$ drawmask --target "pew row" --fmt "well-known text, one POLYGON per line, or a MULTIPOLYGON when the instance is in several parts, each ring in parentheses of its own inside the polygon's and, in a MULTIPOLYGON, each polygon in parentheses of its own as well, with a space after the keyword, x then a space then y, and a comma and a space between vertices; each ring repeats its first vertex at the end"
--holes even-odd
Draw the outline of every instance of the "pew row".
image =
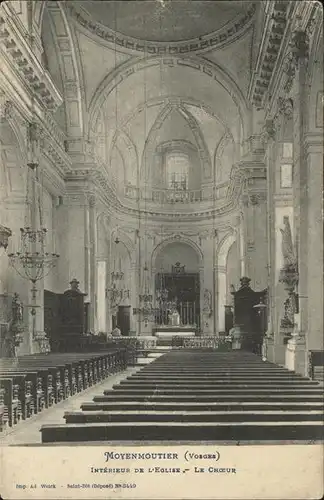
POLYGON ((317 442, 323 440, 323 399, 322 388, 319 383, 295 374, 284 368, 264 361, 252 354, 210 351, 187 352, 183 350, 172 350, 152 362, 100 394, 94 396, 91 402, 84 402, 79 411, 67 411, 64 415, 65 423, 44 425, 40 429, 43 443, 86 443, 107 441, 112 442, 182 442, 243 442, 266 443, 270 441, 282 443, 312 441, 317 442))
POLYGON ((0 431, 17 424, 21 420, 25 420, 44 409, 90 387, 111 375, 125 369, 128 365, 133 363, 133 352, 126 348, 114 348, 96 353, 54 353, 29 355, 16 358, 0 358, 0 431))

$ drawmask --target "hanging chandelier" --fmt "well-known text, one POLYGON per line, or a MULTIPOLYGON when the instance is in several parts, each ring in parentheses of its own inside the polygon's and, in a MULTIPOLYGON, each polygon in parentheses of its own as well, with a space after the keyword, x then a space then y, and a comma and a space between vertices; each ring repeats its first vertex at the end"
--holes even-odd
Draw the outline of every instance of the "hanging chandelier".
POLYGON ((146 263, 143 270, 143 293, 139 294, 140 308, 133 308, 133 313, 139 316, 140 321, 144 322, 145 326, 147 326, 148 322, 154 320, 156 315, 159 311, 159 308, 155 308, 153 305, 153 296, 150 291, 149 282, 148 267, 146 263))
MULTIPOLYGON (((48 252, 46 244, 47 230, 44 225, 43 220, 41 193, 41 185, 38 170, 38 163, 34 162, 27 163, 28 169, 27 174, 26 207, 25 226, 20 229, 20 236, 19 249, 15 252, 8 254, 11 265, 21 277, 32 282, 34 284, 44 278, 56 264, 59 256, 56 252, 48 252), (31 186, 31 196, 29 191, 31 186)), ((31 128, 35 125, 31 123, 31 128)))
MULTIPOLYGON (((142 236, 139 236, 139 251, 138 255, 139 261, 139 283, 141 292, 138 296, 139 300, 139 307, 133 309, 133 314, 137 315, 140 322, 144 322, 145 326, 147 326, 149 321, 154 320, 158 310, 153 305, 153 295, 151 291, 149 275, 149 269, 147 263, 148 259, 147 242, 148 238, 146 233, 148 224, 147 223, 147 218, 148 214, 146 205, 148 196, 147 195, 147 181, 148 177, 147 172, 147 159, 145 154, 144 157, 144 193, 142 197, 139 193, 138 200, 138 213, 139 225, 138 234, 141 235, 141 200, 144 199, 144 265, 142 273, 141 270, 141 262, 142 258, 141 253, 142 236)), ((147 138, 147 110, 146 67, 145 65, 144 68, 143 75, 144 79, 143 83, 144 99, 143 117, 144 121, 144 133, 145 141, 147 138)), ((144 58, 146 61, 147 56, 145 49, 144 54, 144 58)), ((140 194, 140 185, 138 185, 138 191, 140 194)))
POLYGON ((20 229, 20 237, 17 251, 8 254, 10 265, 22 278, 32 283, 31 296, 30 312, 33 318, 32 328, 33 340, 38 341, 41 352, 45 352, 49 351, 48 340, 44 332, 36 332, 36 309, 40 307, 37 303, 37 294, 38 290, 36 284, 45 278, 56 265, 59 257, 58 253, 48 251, 47 246, 47 230, 43 221, 42 198, 43 193, 42 189, 42 185, 39 174, 38 153, 38 126, 34 123, 30 123, 28 130, 28 156, 27 167, 25 219, 24 227, 20 229))
POLYGON ((164 278, 164 272, 163 267, 161 267, 160 276, 160 280, 159 287, 156 291, 156 298, 159 304, 163 307, 164 307, 168 300, 169 292, 167 288, 165 287, 164 278))
MULTIPOLYGON (((114 308, 118 306, 122 300, 126 300, 130 298, 130 290, 124 286, 124 277, 125 273, 121 269, 121 257, 118 258, 118 267, 116 267, 116 255, 114 258, 114 268, 111 274, 111 287, 107 291, 109 294, 111 303, 111 307, 114 308)), ((117 246, 120 242, 120 240, 117 235, 114 241, 117 246)))

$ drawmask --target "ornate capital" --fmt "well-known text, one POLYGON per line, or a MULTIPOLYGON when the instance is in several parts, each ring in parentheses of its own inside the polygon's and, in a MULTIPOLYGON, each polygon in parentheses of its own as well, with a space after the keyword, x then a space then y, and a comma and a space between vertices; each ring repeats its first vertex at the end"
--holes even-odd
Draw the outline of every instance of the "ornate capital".
POLYGON ((291 98, 278 97, 278 113, 283 115, 287 117, 291 117, 293 113, 293 102, 291 98))
POLYGON ((94 208, 96 204, 96 196, 93 194, 89 194, 88 196, 88 200, 89 206, 90 208, 94 208))
POLYGON ((243 206, 247 207, 252 206, 257 206, 261 204, 266 202, 267 197, 266 192, 256 192, 254 193, 244 193, 241 198, 243 206))
POLYGON ((254 194, 250 194, 249 199, 251 205, 258 205, 264 203, 266 200, 266 193, 252 193, 254 194))
POLYGON ((276 135, 276 127, 275 120, 273 119, 267 119, 263 127, 262 135, 263 143, 267 144, 269 141, 270 140, 274 140, 276 135))

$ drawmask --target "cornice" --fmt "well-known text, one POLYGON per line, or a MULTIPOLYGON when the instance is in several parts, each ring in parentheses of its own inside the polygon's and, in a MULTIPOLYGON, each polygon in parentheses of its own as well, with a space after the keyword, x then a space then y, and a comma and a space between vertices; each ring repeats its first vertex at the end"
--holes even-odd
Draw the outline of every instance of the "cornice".
POLYGON ((72 165, 72 161, 68 154, 54 141, 51 135, 48 133, 44 136, 42 146, 42 153, 55 167, 58 172, 61 176, 63 178, 66 172, 70 170, 72 165))
POLYGON ((265 103, 268 116, 275 115, 280 113, 280 101, 286 100, 289 96, 300 60, 308 61, 310 49, 313 39, 312 35, 315 30, 316 25, 321 25, 321 20, 318 15, 318 4, 312 2, 302 3, 300 2, 296 11, 296 17, 302 20, 298 28, 290 31, 290 38, 286 42, 281 57, 278 61, 277 68, 272 88, 269 91, 268 102, 265 103))
POLYGON ((84 28, 87 32, 100 39, 102 43, 125 50, 132 53, 146 53, 152 55, 179 55, 187 53, 201 53, 213 49, 220 49, 240 38, 252 24, 256 10, 255 2, 251 2, 246 12, 240 15, 215 32, 189 40, 174 42, 158 42, 146 41, 127 36, 110 29, 102 24, 93 20, 83 9, 77 9, 72 3, 67 3, 67 9, 70 15, 78 25, 84 28))
POLYGON ((199 210, 198 205, 193 208, 196 211, 186 212, 176 212, 173 205, 171 210, 161 210, 158 205, 150 204, 141 201, 141 203, 133 202, 126 202, 117 196, 115 191, 112 187, 102 170, 94 167, 87 169, 73 169, 65 175, 65 180, 70 186, 74 185, 77 190, 79 185, 83 189, 91 184, 95 187, 97 193, 102 203, 106 206, 108 210, 111 209, 121 215, 144 218, 148 221, 171 221, 190 222, 212 219, 230 213, 237 207, 239 197, 242 187, 241 176, 233 176, 231 180, 227 198, 222 203, 215 207, 199 210))
POLYGON ((276 1, 274 2, 269 2, 269 8, 265 22, 256 68, 249 87, 248 96, 256 107, 261 108, 271 80, 283 39, 287 35, 289 22, 287 14, 291 9, 291 2, 284 2, 276 1))
POLYGON ((1 7, 0 24, 0 52, 3 59, 11 69, 15 78, 22 79, 41 105, 46 109, 54 112, 63 102, 62 96, 60 95, 48 73, 43 67, 34 54, 28 42, 30 37, 19 21, 15 13, 8 2, 4 2, 1 7))
POLYGON ((270 2, 269 10, 256 69, 249 90, 249 98, 258 109, 264 108, 269 118, 277 113, 277 99, 287 97, 292 87, 293 82, 300 59, 308 60, 309 46, 315 26, 321 23, 318 13, 319 2, 277 2, 270 2))
MULTIPOLYGON (((46 167, 50 169, 50 174, 57 178, 60 185, 63 181, 65 173, 70 170, 72 163, 71 159, 64 149, 64 133, 60 130, 49 112, 41 118, 36 116, 32 117, 37 129, 37 135, 39 143, 39 147, 40 155, 47 160, 46 167)), ((26 135, 26 130, 31 121, 19 108, 15 103, 6 98, 5 94, 0 94, 0 121, 5 120, 12 126, 15 131, 19 130, 19 147, 23 155, 26 155, 27 150, 26 135)))

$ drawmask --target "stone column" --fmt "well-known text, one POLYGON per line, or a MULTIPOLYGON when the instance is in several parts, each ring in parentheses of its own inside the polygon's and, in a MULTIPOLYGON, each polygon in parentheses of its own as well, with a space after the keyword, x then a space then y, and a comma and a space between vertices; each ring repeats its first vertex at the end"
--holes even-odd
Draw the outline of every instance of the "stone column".
POLYGON ((89 314, 89 327, 92 332, 98 332, 97 311, 97 281, 96 258, 96 236, 97 232, 96 223, 96 199, 94 195, 88 195, 89 217, 89 284, 90 301, 89 314))
POLYGON ((9 237, 12 235, 12 230, 7 227, 0 224, 0 294, 3 294, 6 290, 7 273, 8 269, 8 263, 6 254, 6 250, 8 246, 9 237))
POLYGON ((218 312, 217 323, 217 332, 225 332, 225 305, 227 305, 227 293, 226 270, 226 266, 217 266, 217 308, 218 312))
POLYGON ((237 235, 239 243, 240 262, 240 266, 241 276, 242 277, 246 275, 246 269, 245 271, 246 265, 245 245, 244 236, 244 223, 243 214, 241 213, 239 217, 239 223, 237 229, 237 235))
POLYGON ((73 194, 69 194, 63 199, 63 203, 57 209, 57 230, 58 236, 57 240, 59 257, 57 271, 60 277, 59 281, 63 288, 62 292, 67 289, 71 280, 75 277, 80 283, 80 290, 88 295, 85 299, 89 301, 89 236, 89 210, 88 201, 85 195, 81 192, 73 194))
POLYGON ((268 320, 266 334, 264 341, 264 353, 266 358, 270 361, 284 363, 284 349, 280 338, 280 334, 277 323, 277 304, 282 303, 280 298, 278 302, 277 287, 280 267, 278 267, 277 250, 278 252, 278 231, 276 228, 278 221, 276 221, 276 179, 277 171, 276 164, 278 157, 279 142, 274 138, 274 122, 270 128, 271 134, 265 133, 265 142, 267 146, 265 158, 265 162, 267 174, 267 232, 268 236, 267 247, 267 257, 268 265, 267 269, 268 281, 268 320))
MULTIPOLYGON (((323 273, 323 239, 322 208, 323 170, 322 166, 323 158, 323 134, 309 134, 305 139, 306 164, 308 180, 307 190, 308 198, 308 217, 305 223, 308 227, 308 245, 307 261, 301 260, 301 266, 306 267, 307 271, 307 305, 308 303, 307 317, 308 327, 306 339, 306 345, 307 351, 312 350, 323 350, 323 333, 324 329, 323 320, 323 285, 322 281, 323 273)), ((300 307, 302 308, 304 298, 300 297, 300 307)))
POLYGON ((136 315, 133 314, 133 308, 139 307, 137 305, 137 289, 136 285, 137 267, 135 262, 131 262, 130 273, 131 273, 130 284, 131 284, 130 289, 130 302, 131 306, 130 317, 130 335, 134 335, 133 336, 138 334, 137 329, 136 315))
POLYGON ((97 261, 97 309, 98 331, 107 333, 106 310, 106 293, 107 285, 106 281, 107 267, 107 263, 106 259, 101 259, 97 261))
POLYGON ((214 318, 215 314, 215 291, 214 287, 215 279, 215 266, 216 268, 215 260, 216 248, 215 250, 217 236, 214 230, 209 230, 201 240, 204 259, 203 266, 199 268, 200 278, 200 312, 201 330, 204 335, 214 335, 216 326, 214 318), (208 310, 208 304, 205 304, 204 296, 205 290, 210 299, 210 307, 208 310))
POLYGON ((251 287, 255 290, 261 290, 267 287, 268 282, 267 277, 267 267, 268 263, 267 258, 267 216, 266 173, 264 161, 264 149, 260 143, 261 139, 260 137, 257 142, 255 137, 250 151, 239 164, 238 167, 244 179, 244 184, 242 196, 242 205, 244 232, 243 234, 244 242, 244 252, 246 256, 245 267, 245 274, 251 278, 251 287))
POLYGON ((306 85, 307 72, 308 46, 305 32, 297 31, 293 37, 293 60, 296 67, 296 73, 291 93, 294 102, 293 115, 293 162, 294 166, 293 185, 294 209, 295 244, 297 250, 299 278, 298 289, 299 301, 298 305, 299 311, 295 318, 296 322, 292 337, 288 342, 286 352, 286 364, 287 368, 302 374, 306 374, 306 338, 308 327, 308 266, 304 264, 307 260, 309 241, 308 243, 309 205, 308 187, 309 183, 304 141, 305 137, 305 118, 307 114, 307 99, 308 89, 306 85))
POLYGON ((244 218, 246 230, 246 240, 245 244, 246 252, 246 273, 251 279, 251 287, 255 290, 261 290, 267 287, 267 268, 268 264, 267 257, 267 217, 266 194, 263 190, 263 192, 249 192, 244 195, 244 218))

